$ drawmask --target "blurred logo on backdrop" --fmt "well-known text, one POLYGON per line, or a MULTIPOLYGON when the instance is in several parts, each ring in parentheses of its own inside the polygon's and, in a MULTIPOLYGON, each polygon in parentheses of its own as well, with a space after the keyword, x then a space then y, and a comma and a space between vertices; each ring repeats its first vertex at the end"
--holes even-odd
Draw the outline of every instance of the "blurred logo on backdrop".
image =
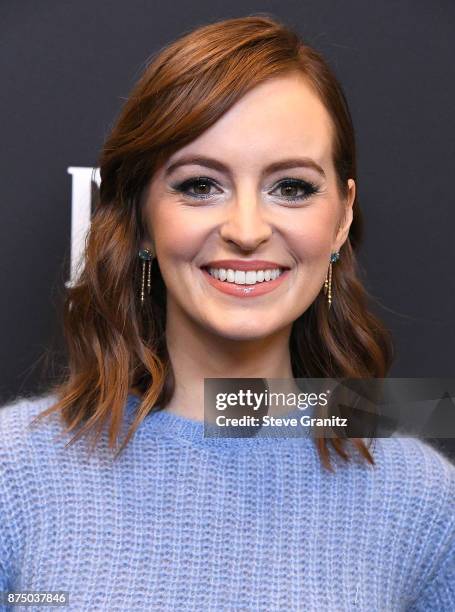
POLYGON ((75 283, 83 262, 83 254, 85 246, 85 240, 90 226, 93 204, 98 196, 98 192, 101 181, 99 169, 90 167, 74 167, 72 166, 67 168, 67 172, 72 176, 71 199, 71 248, 70 279, 65 283, 67 287, 71 286, 75 283))

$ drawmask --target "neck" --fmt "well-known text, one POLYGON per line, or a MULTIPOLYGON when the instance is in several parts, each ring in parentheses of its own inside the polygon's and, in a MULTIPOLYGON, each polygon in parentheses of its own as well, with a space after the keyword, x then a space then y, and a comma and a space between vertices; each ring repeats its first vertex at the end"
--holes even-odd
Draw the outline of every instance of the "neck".
POLYGON ((178 325, 174 325, 172 316, 167 322, 166 333, 167 348, 174 372, 175 390, 171 401, 165 406, 165 410, 188 418, 200 420, 204 420, 204 378, 270 378, 289 379, 289 385, 293 388, 293 379, 289 349, 290 325, 266 337, 250 339, 236 339, 220 337, 190 320, 183 326, 180 320, 178 325))

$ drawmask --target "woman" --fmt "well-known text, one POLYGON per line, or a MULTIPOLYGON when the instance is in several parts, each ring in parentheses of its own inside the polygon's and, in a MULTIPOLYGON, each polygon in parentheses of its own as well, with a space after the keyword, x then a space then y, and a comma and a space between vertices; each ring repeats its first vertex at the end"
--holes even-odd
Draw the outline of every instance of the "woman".
POLYGON ((100 158, 101 188, 86 247, 85 265, 75 285, 67 290, 64 312, 69 364, 60 384, 41 397, 21 399, 1 410, 1 495, 0 585, 2 590, 66 591, 74 610, 453 610, 455 606, 455 525, 454 520, 455 466, 425 442, 411 438, 376 439, 374 448, 361 438, 204 437, 204 378, 218 378, 386 377, 393 354, 388 332, 368 309, 367 295, 358 277, 355 253, 361 238, 361 215, 358 201, 354 130, 341 87, 322 57, 289 29, 268 16, 259 15, 217 22, 190 32, 158 53, 134 88, 106 142, 100 158), (84 452, 83 439, 94 438, 89 455, 84 452), (122 432, 127 434, 118 452, 112 456, 122 432))

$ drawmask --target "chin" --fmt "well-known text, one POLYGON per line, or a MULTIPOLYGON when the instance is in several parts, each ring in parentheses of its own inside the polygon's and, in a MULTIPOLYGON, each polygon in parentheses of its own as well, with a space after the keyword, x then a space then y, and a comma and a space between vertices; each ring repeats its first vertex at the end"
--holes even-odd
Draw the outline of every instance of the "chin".
POLYGON ((257 322, 250 322, 242 325, 230 323, 230 324, 222 327, 218 326, 210 326, 212 333, 227 340, 243 341, 263 339, 278 331, 279 327, 268 328, 266 329, 256 321, 257 322))

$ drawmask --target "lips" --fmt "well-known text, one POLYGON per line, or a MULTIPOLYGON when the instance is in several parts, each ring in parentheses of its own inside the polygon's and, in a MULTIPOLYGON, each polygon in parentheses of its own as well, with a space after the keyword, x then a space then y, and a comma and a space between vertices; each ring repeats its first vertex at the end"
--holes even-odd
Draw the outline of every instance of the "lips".
POLYGON ((238 284, 220 280, 212 276, 205 268, 201 268, 201 271, 208 283, 217 290, 228 295, 240 298, 253 298, 267 294, 275 290, 286 281, 291 272, 287 269, 281 272, 280 276, 279 276, 273 280, 263 282, 259 282, 253 285, 242 284, 238 284))
POLYGON ((215 268, 232 269, 242 271, 251 271, 280 268, 281 269, 289 269, 289 266, 272 261, 260 260, 227 260, 214 260, 200 266, 202 269, 215 268))

